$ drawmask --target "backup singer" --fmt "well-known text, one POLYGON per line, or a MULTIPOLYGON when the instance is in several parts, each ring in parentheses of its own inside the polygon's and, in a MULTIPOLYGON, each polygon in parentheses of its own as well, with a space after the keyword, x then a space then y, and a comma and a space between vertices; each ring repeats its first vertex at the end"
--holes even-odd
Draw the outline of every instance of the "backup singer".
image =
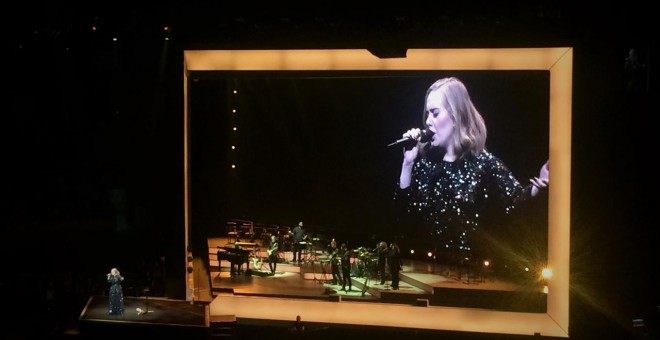
POLYGON ((475 248, 474 237, 480 226, 484 211, 494 208, 507 214, 523 201, 536 196, 549 185, 549 169, 547 161, 541 168, 538 177, 531 178, 528 186, 521 185, 504 163, 497 157, 486 150, 486 126, 484 120, 473 104, 466 88, 460 80, 452 77, 438 80, 427 90, 423 115, 424 126, 432 133, 429 141, 423 141, 421 129, 409 129, 402 137, 413 140, 403 148, 403 159, 399 181, 394 200, 418 219, 433 239, 440 256, 452 263, 459 264, 466 258, 472 260, 475 248))
POLYGON ((396 243, 397 242, 392 242, 388 250, 386 250, 387 255, 388 259, 387 259, 389 266, 390 273, 392 278, 391 288, 394 290, 399 290, 399 273, 401 269, 400 254, 400 249, 396 243))
POLYGON ((345 287, 348 285, 348 291, 352 291, 352 284, 350 276, 351 266, 350 260, 351 256, 351 251, 347 247, 346 243, 342 243, 340 250, 340 256, 342 276, 342 286, 341 291, 346 291, 345 287))
POLYGON ((386 274, 386 261, 388 251, 388 247, 386 241, 381 241, 373 251, 377 256, 377 260, 378 272, 380 276, 381 280, 380 284, 383 285, 385 284, 386 274))

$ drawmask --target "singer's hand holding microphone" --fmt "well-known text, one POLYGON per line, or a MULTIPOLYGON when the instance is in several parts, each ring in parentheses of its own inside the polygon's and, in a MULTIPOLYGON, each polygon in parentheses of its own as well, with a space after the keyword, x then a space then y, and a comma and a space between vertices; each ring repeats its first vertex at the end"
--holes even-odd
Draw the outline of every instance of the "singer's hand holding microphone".
POLYGON ((390 145, 402 144, 404 147, 404 163, 412 164, 418 155, 419 149, 419 143, 424 143, 429 141, 433 134, 429 129, 424 129, 414 128, 405 132, 402 136, 403 137, 390 145))

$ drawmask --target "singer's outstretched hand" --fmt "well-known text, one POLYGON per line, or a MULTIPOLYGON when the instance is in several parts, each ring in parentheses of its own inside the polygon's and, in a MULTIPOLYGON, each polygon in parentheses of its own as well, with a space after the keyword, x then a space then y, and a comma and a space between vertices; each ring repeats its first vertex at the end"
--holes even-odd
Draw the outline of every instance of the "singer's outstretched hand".
POLYGON ((549 184, 549 162, 546 162, 541 168, 539 172, 539 176, 534 178, 530 179, 531 184, 533 185, 531 193, 531 196, 534 197, 542 190, 546 189, 549 184))

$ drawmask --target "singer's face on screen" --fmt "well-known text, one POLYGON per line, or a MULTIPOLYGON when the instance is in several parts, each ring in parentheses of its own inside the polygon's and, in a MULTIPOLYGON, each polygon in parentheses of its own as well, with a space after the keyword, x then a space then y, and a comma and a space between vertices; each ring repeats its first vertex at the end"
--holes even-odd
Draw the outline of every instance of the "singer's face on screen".
POLYGON ((442 104, 444 100, 444 95, 443 91, 435 90, 428 95, 426 103, 427 115, 426 124, 431 132, 434 134, 430 141, 431 145, 433 146, 446 148, 450 143, 454 128, 454 123, 451 115, 442 104))

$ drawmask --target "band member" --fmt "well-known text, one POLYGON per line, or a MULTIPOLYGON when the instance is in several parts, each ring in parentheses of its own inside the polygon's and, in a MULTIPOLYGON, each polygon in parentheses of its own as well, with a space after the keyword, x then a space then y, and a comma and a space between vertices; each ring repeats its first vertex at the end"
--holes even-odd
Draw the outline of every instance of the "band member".
POLYGON ((351 266, 350 262, 351 252, 347 247, 346 243, 342 243, 340 250, 340 256, 342 275, 342 286, 341 291, 346 291, 345 287, 347 284, 349 288, 348 291, 352 291, 352 285, 350 275, 351 266))
POLYGON ((377 256, 378 260, 377 264, 378 268, 378 272, 380 276, 381 280, 380 284, 383 285, 385 284, 386 274, 386 260, 388 251, 388 247, 386 241, 381 241, 373 251, 377 256))
POLYGON ((267 251, 269 266, 272 275, 274 275, 276 270, 278 260, 278 256, 279 244, 276 235, 271 235, 271 239, 270 242, 269 247, 267 251))
POLYGON ((303 223, 301 220, 295 228, 291 232, 293 239, 293 262, 302 262, 302 250, 304 246, 301 242, 305 241, 307 237, 306 233, 303 228, 303 223))
POLYGON ((340 249, 338 248, 336 240, 333 238, 329 245, 328 252, 330 255, 331 268, 332 276, 332 284, 336 286, 339 282, 343 282, 342 279, 339 267, 340 259, 339 253, 340 249))
POLYGON ((388 257, 387 261, 389 265, 390 273, 392 277, 392 282, 391 286, 393 290, 399 290, 399 272, 401 268, 400 257, 400 249, 396 243, 397 242, 392 242, 387 253, 388 257))

